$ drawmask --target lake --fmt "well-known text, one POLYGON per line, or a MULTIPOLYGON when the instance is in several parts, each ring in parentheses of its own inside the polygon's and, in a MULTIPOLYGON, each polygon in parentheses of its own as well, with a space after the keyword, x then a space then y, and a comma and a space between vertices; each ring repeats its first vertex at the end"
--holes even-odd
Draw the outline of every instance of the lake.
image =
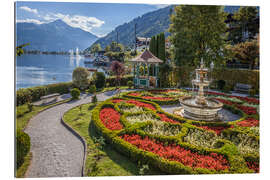
MULTIPOLYGON (((86 67, 93 68, 92 64, 85 65, 83 61, 90 61, 90 58, 85 58, 82 56, 57 55, 52 55, 32 54, 25 54, 16 57, 16 89, 44 85, 55 83, 72 81, 72 74, 73 70, 77 67, 86 67)), ((105 72, 101 68, 97 68, 98 71, 105 72)))

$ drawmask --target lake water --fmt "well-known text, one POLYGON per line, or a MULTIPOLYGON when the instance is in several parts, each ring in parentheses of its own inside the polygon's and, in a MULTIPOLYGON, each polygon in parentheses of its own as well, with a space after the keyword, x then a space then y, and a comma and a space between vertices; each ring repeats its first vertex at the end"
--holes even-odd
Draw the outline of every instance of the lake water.
MULTIPOLYGON (((88 67, 93 68, 93 64, 85 66, 84 61, 88 61, 92 59, 88 58, 84 58, 83 56, 77 56, 71 57, 68 55, 46 55, 36 54, 38 55, 30 54, 24 54, 24 55, 16 57, 16 90, 20 88, 24 88, 36 86, 49 84, 61 82, 65 82, 72 81, 72 73, 75 67, 88 67)), ((105 72, 102 69, 98 68, 98 72, 99 71, 105 72)))

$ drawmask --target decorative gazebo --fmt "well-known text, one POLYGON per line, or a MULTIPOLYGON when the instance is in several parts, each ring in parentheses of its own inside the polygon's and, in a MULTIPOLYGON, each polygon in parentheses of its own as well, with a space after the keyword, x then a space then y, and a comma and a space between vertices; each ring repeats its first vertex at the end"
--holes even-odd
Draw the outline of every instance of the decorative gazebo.
POLYGON ((160 63, 164 62, 152 54, 149 50, 145 50, 142 54, 133 59, 129 60, 134 64, 133 69, 134 67, 133 73, 134 71, 134 86, 139 87, 143 87, 141 88, 148 87, 146 88, 153 87, 157 87, 159 82, 158 76, 159 68, 159 63, 160 63))

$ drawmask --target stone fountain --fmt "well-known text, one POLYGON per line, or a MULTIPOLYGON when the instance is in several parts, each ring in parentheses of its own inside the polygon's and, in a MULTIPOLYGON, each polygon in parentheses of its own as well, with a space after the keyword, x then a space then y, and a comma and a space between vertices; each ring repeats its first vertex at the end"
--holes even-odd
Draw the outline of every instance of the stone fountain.
POLYGON ((214 121, 218 120, 218 111, 222 109, 223 105, 222 103, 213 99, 206 98, 204 95, 204 87, 208 87, 210 83, 210 82, 207 77, 208 72, 208 68, 204 67, 203 59, 202 59, 200 64, 200 68, 196 69, 196 77, 193 81, 192 79, 192 84, 198 87, 199 87, 198 92, 196 96, 193 96, 183 97, 179 99, 182 108, 179 110, 174 111, 174 114, 191 119, 205 121, 214 121))

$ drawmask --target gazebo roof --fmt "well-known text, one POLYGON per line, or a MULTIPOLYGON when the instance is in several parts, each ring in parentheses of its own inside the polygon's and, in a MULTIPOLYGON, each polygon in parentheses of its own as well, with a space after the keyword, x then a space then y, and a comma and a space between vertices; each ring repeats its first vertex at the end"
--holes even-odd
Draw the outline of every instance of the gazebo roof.
POLYGON ((142 54, 130 60, 130 62, 135 62, 150 63, 160 63, 164 62, 152 54, 149 50, 145 50, 142 54))

